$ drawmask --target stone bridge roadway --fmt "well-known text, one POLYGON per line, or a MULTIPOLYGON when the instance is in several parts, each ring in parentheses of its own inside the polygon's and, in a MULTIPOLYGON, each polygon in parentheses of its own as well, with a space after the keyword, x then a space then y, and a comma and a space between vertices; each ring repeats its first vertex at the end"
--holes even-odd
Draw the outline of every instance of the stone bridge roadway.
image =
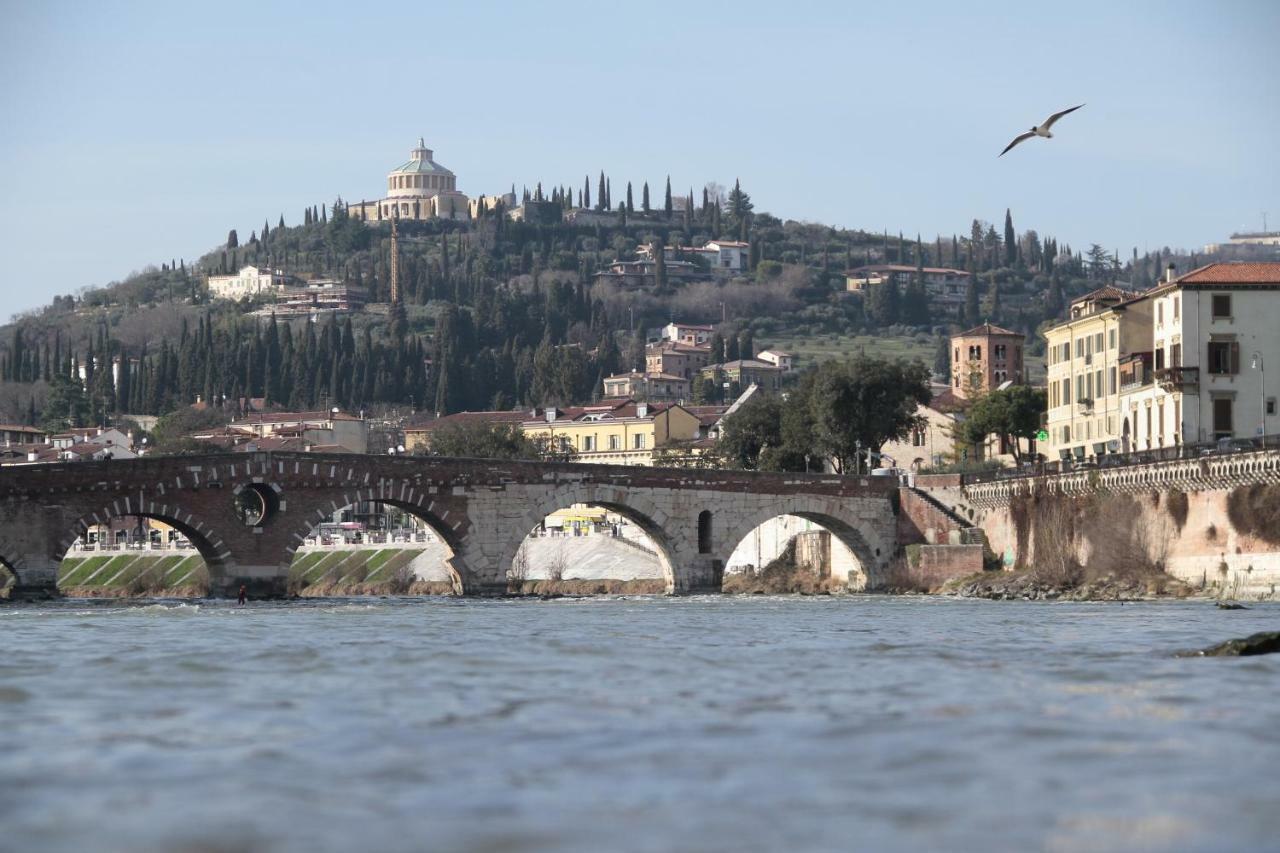
POLYGON ((821 524, 853 551, 873 586, 897 549, 894 499, 899 487, 892 479, 443 458, 264 452, 253 454, 214 454, 7 467, 0 470, 0 560, 17 576, 14 597, 56 594, 57 566, 72 543, 90 525, 120 516, 147 516, 171 525, 186 535, 208 563, 212 596, 230 596, 244 583, 254 596, 284 595, 292 554, 315 525, 335 511, 358 501, 380 502, 406 510, 431 526, 451 548, 450 568, 457 593, 498 595, 506 590, 508 569, 523 540, 547 514, 574 503, 590 503, 618 512, 654 538, 670 593, 719 592, 723 569, 736 545, 756 526, 780 514, 793 514, 821 524), (266 511, 257 524, 246 524, 236 509, 237 496, 261 502, 266 511))

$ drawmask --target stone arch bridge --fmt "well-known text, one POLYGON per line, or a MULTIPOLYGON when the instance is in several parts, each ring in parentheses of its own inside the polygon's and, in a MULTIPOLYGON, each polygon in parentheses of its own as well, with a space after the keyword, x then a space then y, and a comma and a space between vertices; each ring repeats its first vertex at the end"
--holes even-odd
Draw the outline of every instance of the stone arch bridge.
POLYGON ((452 551, 449 566, 457 593, 498 595, 506 590, 508 569, 522 541, 548 513, 577 502, 605 506, 640 526, 656 542, 669 593, 719 592, 724 567, 737 544, 756 526, 778 515, 793 514, 818 522, 852 550, 873 587, 900 545, 898 484, 889 478, 874 478, 465 459, 264 452, 252 454, 210 454, 0 468, 0 560, 16 575, 15 597, 56 594, 57 567, 66 551, 88 526, 121 516, 146 516, 170 524, 189 538, 209 566, 212 596, 231 596, 243 583, 254 596, 283 595, 294 551, 318 522, 347 505, 366 500, 403 508, 432 527, 452 551), (256 524, 247 524, 235 506, 247 489, 265 510, 256 524))

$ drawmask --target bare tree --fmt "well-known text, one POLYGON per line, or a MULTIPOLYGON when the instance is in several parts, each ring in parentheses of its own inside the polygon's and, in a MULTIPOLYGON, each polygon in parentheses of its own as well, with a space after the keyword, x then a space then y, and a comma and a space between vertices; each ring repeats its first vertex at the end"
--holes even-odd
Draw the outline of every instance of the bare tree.
POLYGON ((388 592, 393 595, 406 595, 410 590, 413 583, 417 578, 415 571, 410 564, 406 563, 395 570, 388 584, 388 592))
POLYGON ((529 574, 529 561, 526 542, 521 544, 513 558, 511 565, 508 571, 508 591, 513 592, 521 592, 529 574))
POLYGON ((568 559, 565 551, 565 547, 562 542, 557 547, 547 564, 547 579, 553 581, 560 581, 564 579, 564 574, 568 564, 568 559))
POLYGON ((1032 576, 1036 582, 1060 588, 1075 587, 1083 578, 1083 572, 1078 553, 1078 547, 1075 534, 1075 506, 1069 498, 1059 495, 1048 495, 1041 498, 1036 508, 1035 517, 1032 576))

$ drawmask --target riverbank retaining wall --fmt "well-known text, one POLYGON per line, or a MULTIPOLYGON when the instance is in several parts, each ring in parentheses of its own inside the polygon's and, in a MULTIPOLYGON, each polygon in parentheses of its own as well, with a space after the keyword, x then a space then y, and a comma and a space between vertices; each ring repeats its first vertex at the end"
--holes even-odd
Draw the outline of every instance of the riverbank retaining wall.
POLYGON ((1272 521, 1280 512, 1280 486, 1254 485, 1186 492, 1175 489, 1122 494, 1104 491, 1078 495, 1033 488, 1011 497, 1005 505, 980 508, 968 503, 961 488, 934 488, 933 495, 962 514, 970 514, 983 531, 989 546, 1008 568, 1027 566, 1051 557, 1048 551, 1070 547, 1085 566, 1146 559, 1195 589, 1230 597, 1258 599, 1276 598, 1280 592, 1280 528, 1272 521))

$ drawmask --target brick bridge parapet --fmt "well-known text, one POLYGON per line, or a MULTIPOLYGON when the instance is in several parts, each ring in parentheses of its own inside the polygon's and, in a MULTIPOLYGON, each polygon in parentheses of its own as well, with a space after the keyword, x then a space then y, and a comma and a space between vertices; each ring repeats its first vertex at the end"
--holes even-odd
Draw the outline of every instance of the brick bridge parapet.
POLYGON ((798 515, 825 526, 851 549, 873 583, 897 550, 894 496, 898 484, 879 478, 424 457, 265 452, 250 454, 209 454, 0 468, 0 560, 16 574, 18 594, 54 593, 58 563, 77 537, 91 525, 124 516, 148 516, 172 525, 191 540, 209 567, 212 596, 231 595, 243 583, 256 595, 283 595, 293 552, 318 523, 339 509, 364 500, 399 507, 431 525, 452 551, 448 564, 458 593, 497 594, 507 589, 507 572, 521 542, 548 513, 575 503, 597 504, 618 512, 655 538, 669 593, 717 591, 731 552, 754 527, 780 514, 798 515), (247 524, 235 506, 235 496, 246 490, 256 491, 267 511, 258 524, 247 524))

